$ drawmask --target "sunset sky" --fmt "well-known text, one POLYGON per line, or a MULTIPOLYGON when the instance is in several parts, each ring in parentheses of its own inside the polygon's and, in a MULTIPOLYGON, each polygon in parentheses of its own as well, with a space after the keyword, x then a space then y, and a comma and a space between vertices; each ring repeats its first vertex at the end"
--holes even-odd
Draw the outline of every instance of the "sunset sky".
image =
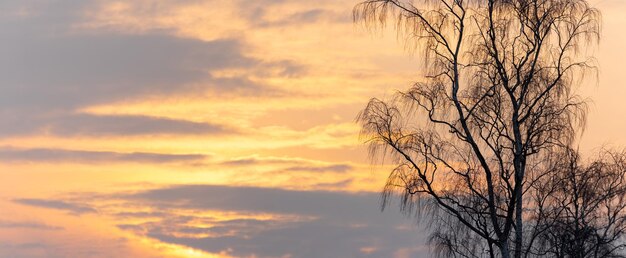
MULTIPOLYGON (((379 195, 389 168, 370 164, 355 116, 371 97, 386 97, 420 79, 420 55, 408 53, 392 28, 372 32, 352 23, 352 8, 358 1, 246 0, 5 0, 0 3, 0 257, 425 257, 424 234, 414 219, 402 216, 394 206, 380 213, 379 195)), ((626 148, 626 88, 624 81, 626 54, 626 0, 593 0, 592 4, 603 12, 602 39, 595 52, 600 71, 598 80, 580 86, 581 96, 591 99, 587 126, 579 145, 584 154, 602 146, 626 148)))

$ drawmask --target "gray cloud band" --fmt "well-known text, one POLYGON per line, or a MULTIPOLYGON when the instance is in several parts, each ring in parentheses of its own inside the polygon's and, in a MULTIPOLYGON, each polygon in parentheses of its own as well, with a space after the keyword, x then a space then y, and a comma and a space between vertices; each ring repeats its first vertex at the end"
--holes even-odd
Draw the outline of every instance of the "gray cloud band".
POLYGON ((109 215, 117 217, 119 221, 135 221, 139 218, 149 218, 148 222, 130 223, 119 222, 118 228, 165 242, 182 245, 214 253, 225 252, 234 256, 280 257, 288 255, 295 257, 398 257, 400 251, 412 257, 425 257, 427 249, 417 243, 423 243, 423 237, 413 228, 415 224, 394 210, 378 213, 376 204, 380 195, 376 193, 352 193, 321 191, 303 191, 250 187, 234 187, 211 185, 182 185, 138 192, 95 196, 81 194, 86 200, 74 199, 70 201, 31 199, 21 199, 13 201, 26 205, 63 210, 78 214, 92 212, 107 213, 106 209, 92 207, 87 204, 90 199, 122 201, 127 204, 115 208, 109 215), (217 211, 233 212, 248 215, 244 218, 223 219, 213 215, 217 211), (138 206, 147 211, 134 211, 138 206), (256 219, 254 214, 266 214, 256 219), (266 217, 273 213, 275 217, 266 217))
POLYGON ((195 93, 228 94, 236 91, 238 95, 248 95, 278 94, 277 90, 257 81, 250 80, 248 76, 278 71, 283 76, 292 76, 301 72, 303 67, 289 60, 267 61, 248 57, 241 39, 235 38, 224 38, 211 41, 177 37, 167 30, 155 30, 140 34, 128 34, 105 31, 98 33, 76 30, 73 26, 85 19, 80 11, 96 3, 89 1, 52 1, 35 4, 28 1, 16 6, 7 3, 4 10, 18 10, 26 6, 43 8, 26 16, 4 15, 0 20, 0 37, 4 43, 0 53, 3 57, 0 62, 0 137, 32 133, 47 133, 64 136, 83 135, 103 135, 178 134, 214 133, 225 129, 218 125, 196 123, 188 121, 137 116, 93 116, 74 113, 81 107, 147 97, 195 93), (212 72, 224 69, 241 69, 249 71, 243 75, 227 77, 216 77, 212 72))
POLYGON ((28 162, 61 162, 65 161, 90 163, 109 162, 128 162, 151 163, 186 162, 197 162, 206 159, 207 155, 193 154, 170 154, 154 153, 138 152, 126 153, 103 151, 70 150, 60 149, 47 149, 43 148, 31 149, 18 149, 4 146, 6 147, 0 147, 0 161, 11 162, 27 161, 28 162))

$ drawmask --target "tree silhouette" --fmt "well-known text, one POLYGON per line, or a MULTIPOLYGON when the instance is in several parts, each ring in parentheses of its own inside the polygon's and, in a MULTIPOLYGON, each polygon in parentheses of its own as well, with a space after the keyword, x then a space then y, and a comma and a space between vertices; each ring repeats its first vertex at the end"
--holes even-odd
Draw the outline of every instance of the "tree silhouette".
POLYGON ((580 157, 574 150, 568 150, 560 155, 553 165, 554 177, 544 181, 543 186, 548 188, 535 189, 536 196, 542 196, 542 202, 538 202, 534 218, 543 217, 536 228, 537 245, 529 249, 529 253, 543 256, 564 257, 624 257, 619 250, 625 246, 622 238, 626 229, 626 154, 608 151, 603 151, 586 166, 579 164, 580 157))
MULTIPOLYGON (((408 213, 415 211, 430 220, 433 231, 430 240, 436 254, 448 257, 479 257, 486 253, 493 257, 525 257, 550 253, 560 258, 567 253, 552 251, 560 245, 570 245, 573 249, 581 232, 571 233, 571 219, 556 211, 569 211, 569 203, 588 197, 570 196, 572 190, 587 187, 578 178, 579 172, 589 170, 610 174, 601 166, 578 167, 570 148, 580 128, 585 125, 586 105, 572 90, 588 73, 594 71, 593 58, 586 56, 584 50, 594 45, 599 38, 599 12, 590 6, 586 0, 422 0, 414 1, 386 0, 367 0, 354 7, 354 20, 373 29, 393 20, 399 35, 405 37, 408 44, 417 50, 424 62, 425 78, 388 100, 372 99, 358 117, 372 156, 390 157, 396 166, 391 172, 383 192, 383 208, 391 197, 398 193, 402 210, 408 213), (568 175, 558 163, 565 162, 574 166, 568 175), (557 188, 556 181, 567 182, 570 188, 557 188), (562 196, 557 202, 550 193, 562 196), (567 239, 569 233, 576 235, 574 240, 567 239), (566 174, 574 181, 563 179, 566 174)), ((622 205, 622 192, 613 196, 598 197, 602 203, 607 197, 622 205)))

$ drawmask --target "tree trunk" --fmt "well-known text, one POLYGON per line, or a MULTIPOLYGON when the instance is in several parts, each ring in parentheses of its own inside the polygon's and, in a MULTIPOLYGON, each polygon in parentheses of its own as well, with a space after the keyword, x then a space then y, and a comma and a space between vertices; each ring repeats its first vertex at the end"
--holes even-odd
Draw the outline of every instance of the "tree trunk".
POLYGON ((523 228, 522 211, 523 206, 522 201, 522 194, 520 190, 516 195, 516 208, 515 206, 516 214, 516 219, 515 224, 516 222, 515 235, 515 248, 514 252, 515 258, 521 258, 522 254, 523 232, 522 233, 523 228))
POLYGON ((508 245, 508 240, 504 240, 506 241, 501 241, 501 248, 500 246, 501 256, 503 258, 510 258, 509 246, 508 245))

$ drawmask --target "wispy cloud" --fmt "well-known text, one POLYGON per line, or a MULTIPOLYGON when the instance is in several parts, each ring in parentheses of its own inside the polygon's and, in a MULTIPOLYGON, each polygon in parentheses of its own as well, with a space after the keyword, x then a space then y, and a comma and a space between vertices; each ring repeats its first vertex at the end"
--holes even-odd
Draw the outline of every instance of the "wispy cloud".
POLYGON ((337 164, 315 160, 311 160, 299 158, 277 157, 269 157, 251 156, 249 157, 241 157, 219 162, 220 165, 231 167, 249 167, 270 166, 274 168, 274 173, 306 172, 331 172, 342 173, 354 169, 353 165, 345 164, 337 164))
POLYGON ((165 135, 187 134, 191 135, 232 133, 235 130, 222 125, 176 119, 135 115, 102 115, 80 114, 65 114, 65 113, 49 115, 31 114, 26 114, 27 120, 22 112, 15 113, 4 113, 3 120, 0 125, 8 125, 0 127, 0 136, 9 136, 39 134, 46 134, 60 136, 94 136, 98 137, 109 136, 165 135))
POLYGON ((67 211, 72 214, 78 215, 86 213, 93 213, 97 210, 85 204, 82 204, 58 200, 38 199, 22 198, 20 199, 14 199, 13 202, 24 205, 43 208, 62 210, 67 211))
POLYGON ((319 183, 314 186, 317 188, 325 189, 330 188, 347 188, 350 184, 354 182, 354 179, 350 178, 347 179, 338 181, 330 183, 319 183))
POLYGON ((341 173, 346 172, 353 169, 353 167, 349 165, 345 164, 336 164, 334 165, 330 165, 314 166, 308 165, 310 166, 299 166, 289 167, 284 170, 284 171, 289 172, 336 172, 341 173))
POLYGON ((197 162, 206 159, 207 155, 197 154, 168 154, 158 153, 136 152, 127 153, 103 151, 69 150, 63 149, 47 149, 43 148, 27 149, 22 149, 7 147, 0 148, 0 160, 10 162, 22 161, 33 162, 78 162, 91 163, 114 162, 158 163, 181 162, 197 162))
POLYGON ((55 226, 53 226, 46 224, 38 222, 30 221, 6 221, 0 220, 0 228, 6 228, 25 229, 46 230, 60 230, 64 229, 63 227, 55 226))
POLYGON ((266 15, 262 17, 260 15, 256 15, 251 17, 251 21, 254 26, 264 27, 281 26, 301 26, 307 24, 313 24, 318 22, 322 20, 330 20, 331 22, 342 23, 340 22, 347 23, 352 22, 349 16, 338 14, 334 12, 327 10, 318 8, 314 8, 308 10, 300 11, 293 13, 283 17, 268 19, 272 15, 266 15))

